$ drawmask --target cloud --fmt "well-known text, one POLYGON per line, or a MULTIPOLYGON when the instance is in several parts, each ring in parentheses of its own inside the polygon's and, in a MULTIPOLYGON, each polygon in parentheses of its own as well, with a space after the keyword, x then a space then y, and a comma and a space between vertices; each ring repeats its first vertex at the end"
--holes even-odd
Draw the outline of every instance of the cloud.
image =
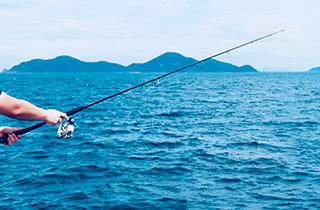
POLYGON ((72 19, 68 18, 63 18, 59 20, 52 25, 47 27, 52 30, 64 31, 67 30, 67 31, 72 30, 80 30, 80 24, 76 21, 72 19))
POLYGON ((3 43, 0 52, 0 63, 7 68, 22 61, 38 57, 43 58, 55 55, 66 54, 86 60, 107 60, 124 64, 128 64, 132 62, 143 62, 167 51, 174 51, 199 59, 258 37, 286 27, 294 27, 290 31, 242 49, 229 55, 220 58, 238 65, 244 62, 252 64, 256 67, 268 66, 271 61, 285 68, 300 69, 304 66, 320 65, 316 57, 319 47, 320 17, 318 13, 320 1, 316 0, 307 0, 303 2, 296 0, 282 0, 259 1, 247 0, 242 1, 232 0, 218 2, 207 0, 200 1, 182 0, 160 0, 156 1, 142 0, 130 0, 108 1, 94 0, 90 1, 82 0, 36 0, 24 1, 20 0, 0 1, 0 39, 3 43), (315 59, 306 59, 311 57, 315 59))

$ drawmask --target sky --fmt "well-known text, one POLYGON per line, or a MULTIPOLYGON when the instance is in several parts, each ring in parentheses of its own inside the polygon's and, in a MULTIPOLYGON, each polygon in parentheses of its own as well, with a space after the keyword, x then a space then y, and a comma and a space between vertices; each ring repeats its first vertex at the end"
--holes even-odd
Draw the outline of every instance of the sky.
POLYGON ((243 43, 282 29, 291 27, 291 29, 281 33, 217 58, 217 60, 234 64, 239 66, 248 64, 259 70, 304 71, 320 66, 320 0, 270 0, 266 1, 248 0, 156 0, 40 0, 0 0, 0 71, 11 68, 19 63, 37 58, 44 59, 51 59, 61 55, 68 55, 87 62, 105 61, 127 65, 134 63, 142 63, 152 59, 166 52, 178 52, 185 56, 200 60, 243 43))

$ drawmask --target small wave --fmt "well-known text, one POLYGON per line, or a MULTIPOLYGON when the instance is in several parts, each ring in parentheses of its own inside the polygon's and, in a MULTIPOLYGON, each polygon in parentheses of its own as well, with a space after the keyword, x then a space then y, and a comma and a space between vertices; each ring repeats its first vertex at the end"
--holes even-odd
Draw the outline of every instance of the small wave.
POLYGON ((35 179, 31 178, 22 178, 17 180, 13 183, 13 184, 20 187, 23 186, 31 186, 35 183, 35 179))
POLYGON ((26 205, 27 210, 28 209, 64 209, 66 208, 62 205, 55 204, 51 203, 50 204, 46 203, 43 201, 36 201, 28 205, 26 205))
POLYGON ((136 208, 132 206, 128 205, 124 205, 122 204, 120 205, 115 205, 108 208, 106 209, 111 210, 140 210, 140 208, 136 208))
POLYGON ((301 179, 291 178, 287 178, 283 179, 284 182, 293 183, 297 183, 303 181, 301 179))
POLYGON ((277 200, 286 200, 286 198, 278 197, 279 196, 266 195, 258 193, 253 193, 252 192, 248 193, 248 194, 257 199, 260 200, 272 201, 277 200))
POLYGON ((266 179, 269 181, 273 181, 271 182, 277 181, 281 181, 282 179, 280 176, 277 175, 273 176, 272 176, 266 179))
POLYGON ((293 175, 296 176, 300 176, 305 177, 310 176, 310 174, 305 172, 293 172, 293 175))
POLYGON ((76 193, 71 193, 73 194, 69 195, 69 199, 76 200, 81 200, 89 198, 85 193, 81 192, 74 192, 76 193))
POLYGON ((169 148, 171 149, 184 146, 184 144, 182 142, 178 141, 176 142, 152 142, 144 143, 144 145, 148 145, 153 148, 169 148))
POLYGON ((249 161, 248 163, 250 164, 257 165, 263 165, 278 166, 283 166, 283 164, 279 162, 278 161, 278 160, 270 158, 260 157, 249 161))
POLYGON ((298 127, 311 127, 318 126, 320 123, 315 121, 302 121, 294 122, 286 121, 288 122, 282 121, 269 121, 265 122, 262 122, 262 125, 271 126, 289 127, 293 128, 298 127))
POLYGON ((48 158, 51 156, 48 153, 42 150, 38 151, 30 151, 25 153, 28 158, 39 159, 43 159, 48 158))
POLYGON ((116 129, 111 129, 113 130, 109 129, 107 130, 105 130, 104 133, 106 133, 110 135, 115 134, 130 134, 131 133, 130 130, 116 129))
POLYGON ((225 189, 231 191, 236 191, 237 189, 230 186, 226 186, 225 189))
POLYGON ((35 183, 42 182, 51 183, 49 182, 56 183, 68 183, 70 184, 75 182, 89 180, 91 177, 83 173, 80 173, 68 172, 66 176, 66 174, 58 173, 46 174, 39 176, 35 182, 35 183))
POLYGON ((128 158, 128 159, 135 160, 145 160, 148 158, 141 156, 131 156, 129 157, 128 158))
MULTIPOLYGON (((167 197, 163 197, 156 200, 156 201, 162 204, 160 208, 158 209, 182 209, 180 210, 188 209, 188 204, 187 206, 188 201, 184 199, 180 199, 167 197)), ((155 209, 157 209, 156 207, 155 209)))
POLYGON ((229 143, 228 146, 233 147, 241 146, 256 147, 265 145, 263 143, 259 143, 256 141, 253 141, 249 142, 241 142, 229 143))
POLYGON ((172 112, 159 114, 156 116, 163 117, 180 117, 185 116, 185 113, 179 111, 177 112, 172 112))
POLYGON ((198 149, 193 153, 197 156, 206 157, 211 158, 216 156, 216 154, 212 154, 207 152, 206 150, 202 149, 198 149))
POLYGON ((166 136, 175 137, 176 138, 183 137, 183 136, 176 133, 170 132, 164 132, 162 133, 166 136))
POLYGON ((100 167, 97 165, 81 165, 79 166, 66 169, 63 169, 68 173, 77 173, 81 174, 82 173, 86 173, 91 174, 95 172, 101 172, 108 171, 109 169, 104 167, 100 167))
POLYGON ((206 99, 198 99, 194 100, 197 102, 204 103, 219 103, 220 101, 219 100, 221 99, 213 98, 210 98, 206 99))
POLYGON ((191 172, 190 170, 184 167, 182 167, 178 166, 180 167, 164 168, 156 167, 150 170, 149 171, 148 173, 160 175, 166 176, 169 175, 183 175, 183 174, 191 172))
POLYGON ((81 143, 79 146, 93 147, 98 148, 105 149, 110 148, 103 143, 97 142, 95 142, 97 141, 93 142, 86 141, 86 142, 81 143))
POLYGON ((222 178, 218 180, 217 181, 217 182, 228 183, 237 183, 242 182, 242 180, 238 178, 222 178))

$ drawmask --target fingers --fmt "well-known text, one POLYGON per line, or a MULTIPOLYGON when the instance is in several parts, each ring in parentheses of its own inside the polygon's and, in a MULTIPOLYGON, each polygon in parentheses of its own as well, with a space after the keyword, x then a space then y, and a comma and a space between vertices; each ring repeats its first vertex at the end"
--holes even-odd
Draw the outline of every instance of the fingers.
POLYGON ((3 144, 9 146, 18 141, 21 137, 21 135, 16 136, 13 132, 21 130, 22 128, 6 127, 0 127, 0 137, 2 137, 6 135, 8 135, 7 139, 7 143, 5 144, 3 144))
POLYGON ((69 120, 68 116, 66 114, 56 110, 50 109, 48 110, 46 110, 46 118, 45 122, 50 125, 52 126, 58 124, 62 122, 62 118, 67 119, 65 120, 69 120))
POLYGON ((21 137, 19 134, 18 138, 15 134, 8 134, 7 144, 3 144, 9 146, 10 146, 14 143, 18 141, 18 139, 22 138, 21 137))
POLYGON ((61 113, 60 117, 64 118, 64 120, 65 118, 67 122, 69 120, 68 116, 64 113, 61 113))
POLYGON ((57 123, 55 124, 61 124, 62 122, 62 118, 64 118, 67 122, 69 120, 68 116, 64 113, 61 113, 60 111, 60 115, 57 123))

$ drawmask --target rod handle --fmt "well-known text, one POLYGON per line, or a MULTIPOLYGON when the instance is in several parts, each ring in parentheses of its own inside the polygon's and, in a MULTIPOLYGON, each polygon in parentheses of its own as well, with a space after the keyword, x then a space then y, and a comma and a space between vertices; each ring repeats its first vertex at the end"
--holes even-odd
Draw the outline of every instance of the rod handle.
POLYGON ((0 138, 0 143, 3 144, 7 144, 8 142, 7 143, 8 135, 9 134, 5 134, 4 136, 0 138))
MULTIPOLYGON (((0 138, 0 143, 3 144, 7 144, 8 142, 8 134, 5 134, 4 136, 0 138)), ((14 131, 13 134, 17 135, 14 131)))
MULTIPOLYGON (((21 135, 36 129, 40 127, 41 127, 47 123, 42 122, 26 128, 18 131, 14 131, 13 134, 17 135, 15 136, 21 135)), ((7 144, 8 134, 5 134, 4 136, 0 138, 0 144, 7 144)))

